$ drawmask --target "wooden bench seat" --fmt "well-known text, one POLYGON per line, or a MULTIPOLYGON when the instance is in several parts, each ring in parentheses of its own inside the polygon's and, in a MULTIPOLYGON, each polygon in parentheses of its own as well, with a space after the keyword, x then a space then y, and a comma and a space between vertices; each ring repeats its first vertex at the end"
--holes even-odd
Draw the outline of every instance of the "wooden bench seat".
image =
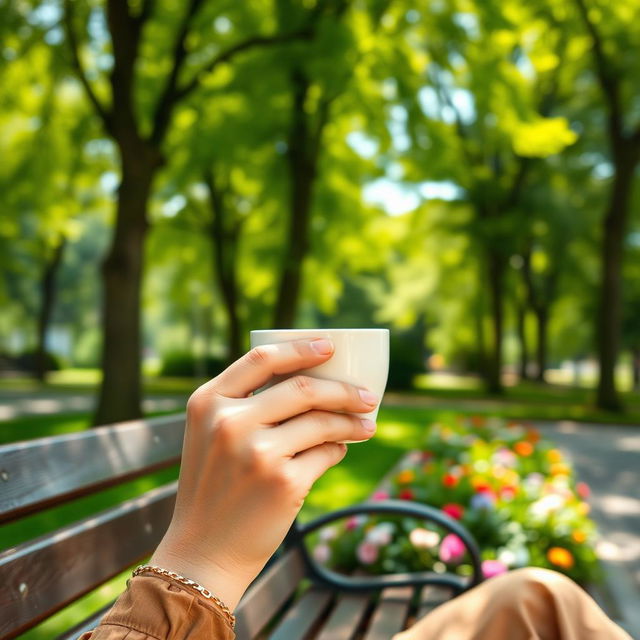
MULTIPOLYGON (((438 510, 403 500, 365 503, 333 512, 306 524, 294 523, 286 541, 245 595, 237 609, 237 635, 240 640, 314 638, 324 640, 359 638, 368 640, 388 638, 437 603, 456 594, 481 579, 479 554, 469 534, 456 522, 438 510), (470 581, 448 574, 421 573, 374 577, 342 576, 314 563, 304 543, 305 536, 334 521, 351 515, 377 512, 429 519, 462 537, 469 549, 475 572, 470 581)), ((128 568, 132 568, 151 554, 170 522, 178 483, 171 482, 32 540, 0 550, 0 639, 14 638, 128 568)), ((184 428, 183 414, 107 426, 76 433, 0 446, 0 523, 7 523, 178 463, 184 428)), ((59 637, 76 639, 83 631, 94 628, 111 603, 59 637)))

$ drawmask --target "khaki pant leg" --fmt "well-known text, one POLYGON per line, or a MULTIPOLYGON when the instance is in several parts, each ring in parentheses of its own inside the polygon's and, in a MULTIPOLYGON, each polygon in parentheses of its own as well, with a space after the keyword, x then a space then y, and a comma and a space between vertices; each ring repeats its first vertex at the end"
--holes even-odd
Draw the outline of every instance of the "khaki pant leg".
POLYGON ((493 578, 453 600, 438 607, 406 631, 395 635, 393 640, 631 640, 630 636, 608 618, 591 597, 572 581, 561 574, 543 569, 529 568, 515 571, 493 578))

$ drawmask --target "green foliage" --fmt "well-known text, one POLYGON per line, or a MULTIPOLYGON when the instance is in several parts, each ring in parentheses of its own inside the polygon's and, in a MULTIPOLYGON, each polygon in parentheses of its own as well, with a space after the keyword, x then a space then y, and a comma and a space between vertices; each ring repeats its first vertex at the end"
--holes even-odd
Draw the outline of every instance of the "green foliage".
POLYGON ((174 352, 164 355, 160 375, 170 377, 214 377, 223 371, 226 366, 226 360, 209 356, 199 359, 190 353, 180 352, 174 352))
POLYGON ((413 388, 415 376, 424 373, 426 369, 426 354, 423 347, 424 333, 422 323, 418 323, 414 329, 406 331, 395 331, 391 333, 390 346, 390 358, 389 375, 387 387, 392 390, 405 390, 413 388))
MULTIPOLYGON (((529 352, 535 348, 533 301, 523 277, 522 260, 531 259, 531 287, 548 307, 549 359, 554 361, 592 354, 599 282, 601 213, 611 173, 604 104, 591 54, 592 41, 575 6, 541 0, 352 3, 286 0, 270 3, 254 0, 240 4, 204 2, 189 26, 178 84, 195 88, 176 104, 161 150, 163 157, 149 209, 142 303, 146 354, 182 352, 194 362, 225 351, 227 321, 217 279, 211 205, 203 176, 210 171, 222 188, 227 213, 222 229, 225 243, 237 231, 237 252, 233 255, 241 330, 269 326, 286 247, 290 190, 291 72, 299 69, 310 82, 303 110, 310 129, 324 128, 312 196, 308 257, 304 261, 299 323, 333 326, 387 326, 400 333, 393 347, 390 386, 406 387, 421 369, 423 343, 453 369, 482 371, 492 340, 489 253, 501 261, 505 343, 516 344, 515 300, 526 306, 529 352), (314 35, 245 50, 209 71, 205 65, 219 53, 257 35, 286 33, 311 24, 314 35), (395 185, 410 199, 403 213, 389 216, 390 194, 380 206, 364 195, 374 184, 395 185), (433 195, 434 184, 450 186, 449 196, 433 195), (429 331, 412 331, 418 319, 423 319, 429 331)), ((60 1, 5 3, 0 10, 0 143, 3 210, 0 216, 0 347, 7 352, 32 348, 44 269, 58 242, 66 240, 65 258, 56 277, 58 297, 52 323, 69 334, 71 361, 94 365, 99 361, 101 300, 100 264, 114 231, 112 211, 120 175, 118 154, 76 77, 60 1)), ((156 2, 143 28, 131 102, 141 136, 152 131, 154 111, 174 62, 177 29, 186 14, 184 3, 156 2)), ((619 98, 627 131, 633 129, 639 63, 638 6, 629 0, 611 6, 585 1, 620 85, 619 98)), ((80 59, 98 99, 111 108, 113 49, 106 22, 106 2, 72 3, 80 59)), ((625 347, 636 345, 633 254, 625 269, 625 347)), ((510 347, 506 363, 514 364, 520 345, 510 347)), ((130 3, 130 10, 138 13, 143 3, 130 3)))

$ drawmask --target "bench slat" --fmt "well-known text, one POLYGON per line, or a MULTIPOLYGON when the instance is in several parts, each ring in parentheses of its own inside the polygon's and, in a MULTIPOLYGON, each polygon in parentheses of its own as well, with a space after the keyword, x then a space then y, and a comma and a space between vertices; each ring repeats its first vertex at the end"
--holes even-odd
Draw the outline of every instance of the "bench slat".
POLYGON ((305 575, 305 568, 303 559, 298 549, 291 549, 266 569, 251 586, 243 597, 235 611, 236 619, 236 632, 237 640, 251 640, 259 633, 294 592, 305 575))
POLYGON ((162 537, 168 525, 173 511, 177 482, 173 482, 93 516, 14 548, 0 553, 0 637, 12 637, 27 629, 151 553, 162 537))
POLYGON ((428 585, 423 588, 420 594, 417 615, 417 619, 420 619, 432 611, 441 604, 452 598, 452 592, 450 588, 428 585))
POLYGON ((14 520, 35 511, 102 489, 179 462, 184 432, 184 415, 180 414, 118 424, 65 435, 19 442, 0 446, 0 522, 14 520))
POLYGON ((334 608, 327 622, 323 627, 316 640, 352 640, 369 607, 371 598, 367 595, 359 594, 343 594, 334 608))
POLYGON ((314 588, 309 588, 288 611, 273 633, 269 635, 269 640, 302 640, 326 612, 333 598, 331 591, 314 588))
POLYGON ((404 629, 409 610, 411 600, 413 593, 413 587, 396 587, 386 589, 382 591, 378 605, 372 617, 370 626, 365 636, 365 640, 388 640, 395 634, 404 629))

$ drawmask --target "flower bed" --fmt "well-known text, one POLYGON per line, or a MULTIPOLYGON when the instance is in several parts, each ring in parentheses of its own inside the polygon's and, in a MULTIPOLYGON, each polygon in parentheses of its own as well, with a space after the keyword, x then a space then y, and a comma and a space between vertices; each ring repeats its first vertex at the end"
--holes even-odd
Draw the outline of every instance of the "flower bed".
MULTIPOLYGON (((521 566, 538 566, 558 570, 584 584, 595 581, 600 574, 594 548, 596 533, 594 523, 587 517, 589 489, 584 483, 576 482, 571 467, 556 448, 540 439, 538 431, 525 425, 475 417, 430 426, 424 448, 407 456, 385 489, 375 492, 373 500, 392 498, 418 501, 439 508, 466 526, 475 537, 482 551, 484 573, 487 578, 521 566)), ((312 553, 317 560, 337 570, 349 572, 359 569, 373 574, 422 570, 451 571, 467 576, 471 569, 460 539, 453 534, 447 535, 436 526, 406 517, 363 516, 351 518, 339 526, 323 530, 312 553)))

